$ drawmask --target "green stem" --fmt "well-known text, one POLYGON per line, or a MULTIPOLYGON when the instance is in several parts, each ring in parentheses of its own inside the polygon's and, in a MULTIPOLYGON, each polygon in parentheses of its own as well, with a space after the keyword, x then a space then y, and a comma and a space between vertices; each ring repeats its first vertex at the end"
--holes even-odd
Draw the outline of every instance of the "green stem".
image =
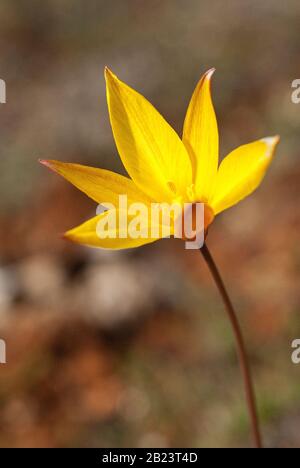
POLYGON ((248 359, 247 356, 244 341, 239 323, 231 301, 228 294, 220 274, 207 246, 205 243, 200 250, 209 268, 223 301, 229 319, 233 330, 236 342, 238 355, 243 378, 245 390, 248 411, 252 427, 253 436, 256 448, 262 448, 262 442, 260 433, 255 398, 248 359))

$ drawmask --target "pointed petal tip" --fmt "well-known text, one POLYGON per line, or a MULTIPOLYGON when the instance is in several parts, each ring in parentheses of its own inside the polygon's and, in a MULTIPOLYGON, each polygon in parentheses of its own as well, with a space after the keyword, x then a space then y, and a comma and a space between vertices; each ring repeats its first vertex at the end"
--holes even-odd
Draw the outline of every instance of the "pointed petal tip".
POLYGON ((212 68, 210 69, 204 73, 203 78, 201 78, 205 81, 208 81, 210 84, 211 79, 214 74, 216 70, 215 68, 212 68))
POLYGON ((216 70, 217 69, 213 67, 209 69, 205 74, 205 75, 209 80, 215 72, 216 70))
POLYGON ((66 241, 74 243, 74 239, 73 241, 71 234, 70 236, 70 231, 65 231, 67 232, 60 233, 59 236, 60 239, 66 241))
POLYGON ((60 235, 61 240, 65 241, 70 244, 73 245, 77 245, 86 246, 93 247, 93 245, 85 244, 85 242, 76 235, 77 234, 73 231, 77 229, 75 228, 68 230, 60 235))
POLYGON ((215 68, 211 68, 202 75, 198 83, 198 86, 196 86, 200 89, 206 88, 207 87, 211 93, 211 86, 212 78, 216 70, 215 68))
POLYGON ((104 70, 104 74, 106 81, 109 80, 116 80, 117 78, 116 76, 111 70, 108 66, 105 66, 104 70))
POLYGON ((48 166, 49 164, 48 160, 45 160, 41 158, 38 158, 38 162, 43 165, 48 166))
POLYGON ((271 152, 272 153, 275 147, 279 142, 280 140, 280 136, 278 135, 274 135, 276 136, 265 137, 260 140, 265 143, 268 147, 271 152))
POLYGON ((38 162, 48 168, 54 172, 57 172, 54 162, 55 161, 50 160, 38 159, 38 162))
POLYGON ((273 143, 274 145, 274 143, 278 143, 280 140, 280 136, 278 135, 273 135, 275 136, 267 137, 266 136, 265 140, 273 143))

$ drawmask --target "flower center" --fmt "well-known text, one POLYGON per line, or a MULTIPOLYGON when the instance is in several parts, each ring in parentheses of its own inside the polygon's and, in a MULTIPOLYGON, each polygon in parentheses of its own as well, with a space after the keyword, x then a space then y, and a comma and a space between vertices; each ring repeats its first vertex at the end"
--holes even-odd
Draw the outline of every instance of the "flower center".
POLYGON ((209 226, 213 222, 214 218, 214 214, 212 208, 208 204, 200 202, 196 202, 189 205, 182 213, 182 238, 185 240, 193 240, 196 236, 198 234, 204 231, 205 235, 209 226))

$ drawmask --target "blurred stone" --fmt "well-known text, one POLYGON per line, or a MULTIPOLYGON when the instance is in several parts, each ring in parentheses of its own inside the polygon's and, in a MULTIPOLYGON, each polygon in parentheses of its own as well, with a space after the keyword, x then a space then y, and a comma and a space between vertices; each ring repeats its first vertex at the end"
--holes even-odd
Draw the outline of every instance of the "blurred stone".
POLYGON ((158 432, 150 432, 143 435, 138 442, 138 447, 141 448, 165 448, 169 447, 169 444, 167 440, 163 435, 158 432))
POLYGON ((17 284, 14 270, 11 268, 2 266, 0 269, 0 318, 3 318, 7 309, 7 307, 11 305, 15 297, 17 289, 17 284))
POLYGON ((143 263, 135 263, 115 262, 98 265, 91 265, 87 270, 83 286, 81 299, 88 308, 90 313, 99 323, 102 327, 110 329, 136 320, 139 316, 148 312, 153 306, 153 292, 154 284, 149 271, 143 263))
POLYGON ((86 247, 85 253, 90 263, 115 263, 119 261, 126 260, 130 255, 129 251, 125 249, 126 250, 114 250, 96 249, 92 249, 88 247, 86 247))
POLYGON ((56 257, 46 254, 30 256, 21 262, 18 267, 18 271, 20 286, 26 300, 36 303, 44 304, 52 306, 56 305, 63 293, 64 279, 64 273, 61 265, 56 257))
POLYGON ((142 420, 146 417, 149 412, 151 408, 149 399, 146 392, 144 392, 138 388, 131 386, 133 387, 126 388, 121 396, 119 403, 119 409, 125 420, 130 421, 137 421, 142 420))
POLYGON ((269 425, 269 431, 267 437, 267 447, 276 448, 299 448, 299 436, 300 414, 299 409, 294 408, 294 413, 290 411, 283 415, 277 422, 276 426, 269 425))

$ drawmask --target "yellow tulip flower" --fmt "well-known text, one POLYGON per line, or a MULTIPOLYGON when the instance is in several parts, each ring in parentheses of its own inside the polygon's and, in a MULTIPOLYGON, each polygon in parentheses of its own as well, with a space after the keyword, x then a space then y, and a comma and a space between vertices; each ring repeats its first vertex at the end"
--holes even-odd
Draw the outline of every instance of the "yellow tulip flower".
MULTIPOLYGON (((260 184, 273 157, 275 147, 279 140, 278 136, 264 138, 239 147, 226 156, 219 166, 219 137, 216 117, 211 97, 211 79, 215 69, 208 70, 200 80, 192 96, 184 122, 182 140, 148 100, 117 78, 107 67, 105 73, 107 89, 107 99, 111 124, 118 152, 130 178, 102 169, 51 160, 41 162, 61 175, 98 203, 111 203, 118 215, 118 197, 123 194, 127 195, 129 204, 138 202, 149 206, 153 202, 170 204, 203 203, 205 208, 205 229, 209 226, 216 215, 235 204, 255 190, 260 184)), ((104 211, 81 225, 67 232, 65 237, 78 243, 105 248, 116 249, 136 247, 157 240, 149 236, 134 238, 119 231, 121 228, 117 226, 113 235, 100 238, 97 228, 99 222, 109 215, 104 211)))
MULTIPOLYGON (((215 69, 208 70, 200 80, 192 96, 184 122, 182 140, 153 106, 141 95, 117 78, 107 67, 105 73, 109 114, 117 149, 130 178, 105 170, 51 160, 41 162, 64 177, 98 203, 104 205, 105 211, 66 233, 65 237, 82 244, 111 249, 118 249, 136 247, 158 239, 152 235, 136 236, 120 223, 104 236, 100 236, 99 227, 112 213, 119 219, 125 215, 130 226, 132 219, 131 206, 138 203, 146 207, 155 204, 172 206, 174 203, 185 209, 186 203, 193 208, 201 203, 204 208, 202 231, 207 229, 217 214, 234 205, 254 191, 260 184, 273 157, 275 148, 279 140, 278 136, 264 138, 241 146, 229 153, 219 165, 219 139, 217 122, 211 96, 211 79, 215 69), (120 197, 126 195, 127 207, 119 208, 120 197)), ((219 272, 206 244, 200 250, 211 272, 222 298, 235 335, 245 388, 246 399, 256 448, 262 446, 255 401, 255 397, 243 338, 233 306, 219 272)), ((172 234, 177 219, 173 218, 172 234)), ((148 219, 148 213, 143 216, 148 219)))

